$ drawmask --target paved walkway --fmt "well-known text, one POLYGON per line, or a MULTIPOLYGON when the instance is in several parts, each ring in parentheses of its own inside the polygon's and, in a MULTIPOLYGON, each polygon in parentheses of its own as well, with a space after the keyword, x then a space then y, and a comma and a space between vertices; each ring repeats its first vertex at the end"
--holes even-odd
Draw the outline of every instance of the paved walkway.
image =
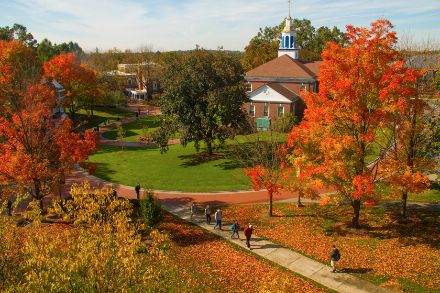
MULTIPOLYGON (((334 273, 330 272, 330 267, 272 242, 260 238, 254 234, 251 240, 251 251, 256 254, 281 266, 289 270, 306 277, 314 281, 338 292, 349 293, 360 293, 389 292, 389 291, 353 276, 345 273, 334 273)), ((165 204, 163 207, 174 215, 193 223, 205 229, 210 232, 215 234, 232 243, 246 249, 243 232, 240 232, 242 240, 234 239, 230 238, 229 224, 224 225, 225 230, 213 229, 213 225, 206 224, 201 216, 196 217, 192 220, 190 220, 189 206, 165 204)))

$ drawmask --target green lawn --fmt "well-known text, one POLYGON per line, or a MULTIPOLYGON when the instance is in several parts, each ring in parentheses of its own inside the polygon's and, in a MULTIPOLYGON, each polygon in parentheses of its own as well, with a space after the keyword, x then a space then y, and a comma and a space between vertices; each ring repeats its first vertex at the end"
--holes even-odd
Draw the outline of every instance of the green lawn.
MULTIPOLYGON (((131 122, 123 125, 123 127, 126 133, 125 141, 137 141, 139 137, 144 136, 146 131, 149 135, 160 126, 161 120, 162 115, 156 115, 154 116, 148 116, 144 118, 137 120, 131 122)), ((104 133, 103 136, 108 139, 113 139, 114 141, 117 137, 117 132, 115 128, 104 133)))
POLYGON ((174 190, 192 192, 230 191, 235 190, 246 190, 250 189, 251 185, 249 180, 241 167, 235 165, 232 161, 220 157, 216 159, 206 160, 204 156, 197 155, 192 143, 185 148, 180 145, 170 146, 168 152, 161 155, 158 148, 127 148, 123 151, 117 147, 102 146, 99 151, 89 157, 89 161, 96 163, 96 176, 113 182, 134 186, 138 183, 149 186, 154 189, 163 190, 174 190))
POLYGON ((81 122, 81 129, 89 129, 98 126, 103 126, 106 121, 111 122, 115 121, 119 118, 121 119, 135 115, 135 112, 124 108, 104 107, 97 107, 94 111, 94 116, 92 117, 89 116, 89 111, 82 109, 76 112, 76 120, 81 122))
POLYGON ((409 194, 408 199, 408 201, 417 202, 437 203, 439 202, 440 198, 440 192, 439 187, 438 185, 434 185, 430 187, 432 188, 426 190, 421 193, 417 194, 409 194))

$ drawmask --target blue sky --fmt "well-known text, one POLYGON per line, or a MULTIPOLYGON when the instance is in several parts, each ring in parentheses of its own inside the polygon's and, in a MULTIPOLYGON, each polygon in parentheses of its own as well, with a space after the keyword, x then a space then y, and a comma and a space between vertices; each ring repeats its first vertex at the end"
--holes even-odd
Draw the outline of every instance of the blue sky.
MULTIPOLYGON (((24 24, 37 40, 47 38, 57 43, 71 40, 76 41, 87 51, 95 48, 106 49, 116 47, 122 49, 136 49, 144 45, 152 46, 155 51, 182 50, 194 48, 196 44, 214 49, 220 46, 232 50, 242 50, 260 27, 277 25, 287 16, 288 10, 287 0, 109 0, 0 0, 0 27, 19 23, 24 24)), ((437 0, 292 0, 292 18, 309 18, 315 27, 325 25, 330 27, 337 26, 344 30, 347 23, 357 26, 367 26, 376 19, 383 18, 390 19, 399 35, 409 35, 418 41, 430 38, 437 41, 439 33, 439 4, 437 0)))

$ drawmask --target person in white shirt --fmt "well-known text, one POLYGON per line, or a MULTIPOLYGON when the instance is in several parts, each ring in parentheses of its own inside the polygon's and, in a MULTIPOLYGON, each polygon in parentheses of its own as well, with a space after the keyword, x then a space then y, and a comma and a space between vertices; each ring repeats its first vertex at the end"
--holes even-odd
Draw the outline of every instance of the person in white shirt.
POLYGON ((222 222, 222 211, 219 209, 218 209, 215 214, 215 217, 216 223, 214 227, 215 230, 217 226, 220 230, 222 230, 222 226, 221 228, 222 222))
POLYGON ((205 209, 205 211, 206 223, 210 225, 211 221, 211 209, 209 205, 207 205, 205 209))

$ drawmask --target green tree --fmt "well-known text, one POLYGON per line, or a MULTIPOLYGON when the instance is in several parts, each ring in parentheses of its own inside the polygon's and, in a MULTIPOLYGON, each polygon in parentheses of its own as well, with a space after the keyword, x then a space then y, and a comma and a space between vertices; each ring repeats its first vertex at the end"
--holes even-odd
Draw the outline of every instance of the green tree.
MULTIPOLYGON (((293 21, 292 28, 296 31, 297 37, 297 44, 300 49, 300 59, 313 61, 321 59, 320 55, 326 47, 326 43, 330 41, 337 43, 342 44, 345 38, 343 33, 336 27, 330 29, 326 26, 320 27, 316 30, 311 23, 311 21, 306 19, 294 19, 293 21)), ((283 21, 279 26, 260 28, 256 36, 253 37, 246 48, 242 59, 242 63, 245 70, 249 70, 267 62, 277 57, 277 51, 279 47, 282 29, 284 28, 285 22, 283 21)))
POLYGON ((124 144, 125 140, 126 132, 121 123, 120 122, 117 126, 116 130, 117 134, 117 140, 121 145, 122 152, 124 149, 124 144))
POLYGON ((54 44, 49 40, 45 38, 37 45, 36 49, 38 57, 42 63, 46 62, 55 57, 63 53, 74 53, 80 59, 84 54, 83 50, 78 44, 71 41, 68 43, 54 44))
MULTIPOLYGON (((246 117, 242 109, 242 105, 246 100, 242 75, 243 71, 239 61, 222 51, 210 52, 200 48, 171 61, 163 77, 163 83, 165 90, 161 102, 161 111, 168 116, 174 116, 181 132, 181 141, 183 145, 193 141, 198 151, 201 141, 205 142, 208 154, 213 154, 212 146, 216 139, 223 143, 226 138, 233 136, 233 128, 239 125, 246 117)), ((166 147, 167 140, 161 139, 161 147, 166 147)))
POLYGON ((35 48, 37 41, 33 36, 31 33, 27 32, 27 28, 24 26, 20 24, 15 23, 12 27, 7 26, 3 27, 0 27, 0 40, 11 41, 15 39, 27 45, 28 47, 35 48))

